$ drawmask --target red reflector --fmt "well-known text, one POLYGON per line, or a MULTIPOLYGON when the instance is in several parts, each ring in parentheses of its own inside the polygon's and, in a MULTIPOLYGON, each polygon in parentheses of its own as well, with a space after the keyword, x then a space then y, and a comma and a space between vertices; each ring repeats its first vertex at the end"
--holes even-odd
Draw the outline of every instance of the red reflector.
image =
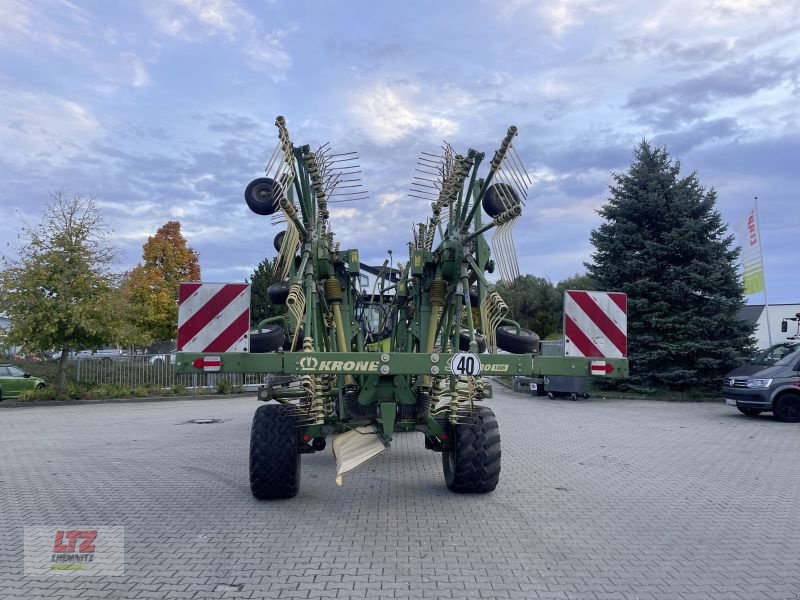
POLYGON ((448 438, 447 437, 446 433, 442 433, 441 435, 441 439, 443 440, 448 438))
POLYGON ((304 441, 309 441, 311 439, 308 435, 304 435, 303 438, 304 441))

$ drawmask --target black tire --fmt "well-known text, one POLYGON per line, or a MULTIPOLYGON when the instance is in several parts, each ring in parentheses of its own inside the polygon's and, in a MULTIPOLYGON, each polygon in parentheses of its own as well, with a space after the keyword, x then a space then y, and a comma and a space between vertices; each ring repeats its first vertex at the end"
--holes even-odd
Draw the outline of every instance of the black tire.
POLYGON ((45 386, 43 383, 39 383, 35 388, 37 390, 41 390, 45 388, 45 386))
MULTIPOLYGON (((301 351, 303 346, 304 338, 304 331, 302 327, 301 327, 297 335, 298 339, 294 347, 294 351, 301 351)), ((284 338, 283 349, 289 351, 291 347, 291 339, 293 332, 288 330, 284 338)))
POLYGON ((279 282, 281 283, 276 283, 270 286, 267 291, 271 304, 276 305, 285 305, 290 289, 288 282, 279 282))
POLYGON ((268 404, 261 406, 256 410, 251 429, 249 468, 250 488, 253 496, 259 499, 285 499, 294 497, 299 492, 301 469, 296 417, 291 406, 268 404))
POLYGON ((489 187, 483 198, 482 203, 483 208, 487 215, 494 217, 520 204, 520 199, 516 191, 511 185, 503 183, 497 183, 489 187))
POLYGON ((589 397, 589 396, 588 392, 584 392, 582 395, 583 399, 588 399, 589 397))
POLYGON ((761 414, 762 412, 761 410, 750 408, 737 407, 738 410, 743 414, 749 416, 756 416, 761 414))
MULTIPOLYGON (((459 336, 459 349, 464 352, 468 352, 470 343, 469 329, 462 329, 459 336)), ((476 331, 475 336, 475 340, 477 344, 478 353, 482 353, 486 352, 486 341, 484 336, 476 331)))
POLYGON ((277 252, 280 252, 283 241, 286 234, 286 230, 283 230, 274 237, 273 244, 274 247, 277 252))
POLYGON ((776 419, 783 422, 794 423, 800 422, 800 395, 792 393, 788 393, 783 395, 776 400, 773 409, 773 414, 776 419))
POLYGON ((540 339, 538 335, 532 331, 522 328, 521 327, 517 335, 515 326, 499 326, 496 331, 497 344, 501 349, 514 354, 530 354, 538 351, 540 339))
POLYGON ((547 395, 549 399, 554 399, 555 396, 554 395, 552 392, 548 392, 547 395))
POLYGON ((285 339, 285 332, 281 326, 274 324, 269 324, 262 328, 262 332, 250 334, 250 353, 264 353, 276 351, 282 347, 285 339))
POLYGON ((488 407, 480 406, 475 408, 474 423, 464 423, 449 427, 452 446, 445 448, 442 454, 443 471, 448 490, 459 493, 487 493, 495 490, 498 483, 501 469, 501 449, 499 427, 493 412, 488 407))
POLYGON ((261 215, 271 215, 277 210, 279 201, 283 196, 283 191, 280 185, 271 178, 261 177, 250 182, 247 187, 244 194, 247 205, 254 213, 261 215))

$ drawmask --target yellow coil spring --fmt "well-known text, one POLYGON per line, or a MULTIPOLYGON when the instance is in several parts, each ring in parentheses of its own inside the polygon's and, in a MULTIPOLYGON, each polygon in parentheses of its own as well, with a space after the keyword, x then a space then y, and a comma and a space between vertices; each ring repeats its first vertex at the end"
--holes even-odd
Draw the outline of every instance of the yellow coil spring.
POLYGON ((487 351, 490 353, 496 353, 497 349, 496 340, 496 330, 509 310, 509 309, 498 292, 492 290, 486 297, 480 308, 481 312, 481 320, 485 327, 484 333, 487 345, 487 351))
POLYGON ((282 281, 286 279, 295 256, 300 245, 300 239, 299 232, 291 220, 287 219, 286 226, 286 232, 282 241, 275 270, 278 281, 282 281))
MULTIPOLYGON (((293 337, 290 351, 294 351, 294 347, 299 334, 299 331, 303 324, 305 313, 306 298, 301 285, 295 282, 291 287, 286 301, 290 314, 295 318, 296 326, 293 337)), ((304 342, 309 342, 310 338, 306 337, 304 342)), ((305 343, 304 344, 305 351, 305 343)))
POLYGON ((343 299, 343 291, 339 280, 334 277, 324 280, 324 290, 326 299, 330 302, 341 302, 343 299))
POLYGON ((431 282, 429 291, 431 304, 443 305, 445 302, 447 290, 447 284, 445 280, 441 279, 436 279, 431 282))

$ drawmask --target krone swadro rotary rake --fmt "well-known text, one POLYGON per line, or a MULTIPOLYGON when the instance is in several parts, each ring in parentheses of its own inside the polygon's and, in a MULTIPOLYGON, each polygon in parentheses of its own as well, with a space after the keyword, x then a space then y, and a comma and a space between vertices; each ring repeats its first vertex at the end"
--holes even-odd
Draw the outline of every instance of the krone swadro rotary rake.
MULTIPOLYGON (((336 154, 326 145, 316 150, 292 144, 283 116, 276 119, 279 141, 262 177, 248 184, 244 199, 255 214, 269 216, 281 229, 274 242, 278 255, 275 272, 280 281, 268 289, 271 303, 285 307, 282 316, 262 322, 250 337, 249 352, 214 354, 215 371, 269 374, 257 397, 266 403, 257 409, 252 423, 250 453, 250 484, 253 495, 261 499, 290 498, 299 492, 301 456, 325 449, 327 436, 332 435, 339 485, 343 475, 388 448, 394 436, 404 432, 423 432, 426 449, 441 453, 445 482, 452 492, 490 493, 498 484, 501 467, 500 435, 496 417, 484 401, 492 395, 486 376, 589 375, 591 360, 584 357, 538 357, 539 337, 505 317, 509 309, 485 274, 496 272, 502 280, 513 282, 519 272, 510 231, 522 213, 530 181, 513 145, 518 130, 511 126, 491 159, 472 149, 458 155, 447 143, 439 154, 422 154, 408 196, 430 205, 430 216, 414 227, 407 259, 393 267, 386 261, 372 289, 364 287, 358 250, 339 246, 329 225, 329 204, 367 198, 358 178, 358 158, 354 153, 336 154), (492 230, 492 251, 484 236, 492 230)), ((207 356, 201 353, 178 353, 178 371, 194 372, 207 356)), ((609 377, 627 376, 626 359, 607 359, 609 377)))

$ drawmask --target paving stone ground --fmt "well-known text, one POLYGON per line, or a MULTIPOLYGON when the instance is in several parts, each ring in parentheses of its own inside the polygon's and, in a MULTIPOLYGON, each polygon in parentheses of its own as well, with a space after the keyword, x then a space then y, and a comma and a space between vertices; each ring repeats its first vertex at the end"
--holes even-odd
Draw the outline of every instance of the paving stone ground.
POLYGON ((778 423, 768 416, 748 418, 721 404, 607 400, 549 400, 500 390, 491 402, 501 426, 503 455, 502 479, 496 493, 474 496, 455 495, 445 490, 439 455, 424 450, 421 434, 400 436, 393 449, 346 478, 343 488, 334 485, 334 461, 330 451, 303 458, 301 493, 291 501, 259 502, 250 497, 247 478, 247 445, 255 398, 0 409, 0 599, 120 598, 361 598, 680 599, 800 599, 800 426, 778 423), (23 528, 27 526, 72 527, 123 526, 125 538, 125 572, 121 577, 30 577, 23 574, 23 528), (195 418, 220 418, 223 423, 208 425, 185 424, 195 418))

